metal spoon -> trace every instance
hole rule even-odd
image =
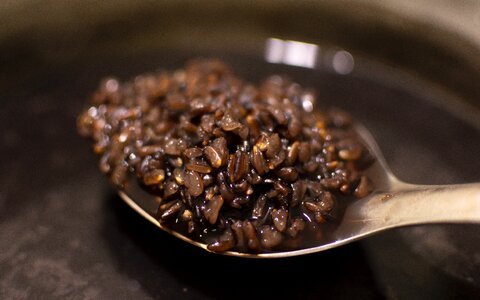
[[[332,234],[334,238],[331,242],[323,243],[313,247],[289,251],[265,253],[246,253],[231,251],[221,252],[225,255],[254,258],[275,258],[295,256],[318,252],[338,247],[366,237],[385,230],[404,226],[437,223],[480,223],[480,183],[449,185],[417,185],[405,183],[397,179],[389,169],[376,142],[366,128],[357,124],[356,129],[370,151],[376,157],[376,161],[366,172],[374,183],[376,189],[372,194],[349,205],[339,225]],[[123,191],[118,191],[121,198],[134,210],[161,229],[189,243],[208,251],[206,244],[191,239],[162,225],[155,217],[159,203],[156,198],[146,193],[136,184],[132,183]]]

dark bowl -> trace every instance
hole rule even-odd
[[[249,4],[226,1],[204,1],[195,5],[182,1],[106,1],[89,5],[81,1],[64,2],[51,0],[36,4],[6,4],[0,12],[5,24],[0,31],[0,106],[2,133],[0,192],[0,293],[7,298],[91,297],[96,298],[191,298],[300,297],[440,299],[474,297],[480,293],[480,227],[473,225],[433,225],[393,230],[338,249],[302,257],[268,261],[237,259],[204,253],[157,230],[126,207],[96,168],[95,159],[88,149],[88,143],[76,135],[75,118],[86,104],[85,99],[103,76],[114,75],[124,79],[156,69],[181,67],[186,60],[199,56],[223,58],[240,75],[255,83],[270,73],[284,73],[301,83],[317,90],[322,106],[336,106],[349,111],[372,131],[394,172],[401,180],[425,184],[443,184],[480,181],[480,83],[480,13],[475,0],[449,6],[428,1],[399,3],[391,1],[258,1]],[[315,63],[302,68],[282,57],[271,63],[266,62],[272,41],[285,43],[305,42],[317,46]]]

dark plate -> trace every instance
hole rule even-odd
[[[2,85],[0,108],[1,143],[0,178],[0,298],[10,299],[37,298],[156,298],[161,299],[192,298],[358,298],[436,298],[473,297],[480,292],[480,229],[476,226],[431,226],[396,230],[331,251],[300,257],[265,261],[240,259],[205,253],[158,230],[126,206],[97,169],[88,141],[83,140],[76,134],[75,119],[85,104],[85,99],[103,76],[112,74],[125,79],[142,72],[181,66],[187,59],[198,56],[222,57],[242,76],[254,82],[273,72],[285,73],[304,85],[317,89],[323,107],[334,105],[349,110],[373,132],[394,172],[403,180],[417,183],[438,184],[480,181],[480,130],[478,109],[480,96],[478,49],[455,35],[369,6],[347,7],[325,4],[239,6],[210,1],[207,6],[135,5],[131,9],[83,15],[70,11],[72,17],[59,26],[40,20],[27,31],[4,37],[0,46]],[[320,61],[314,69],[266,63],[263,58],[265,42],[271,37],[315,43],[320,46]],[[337,74],[331,64],[332,55],[341,48],[349,51],[355,60],[355,70],[347,75]]]

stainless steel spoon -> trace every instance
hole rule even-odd
[[[385,230],[404,226],[437,223],[480,223],[480,183],[449,185],[417,185],[405,183],[397,179],[389,169],[377,144],[367,129],[360,125],[356,125],[356,129],[368,148],[376,158],[375,162],[366,172],[375,184],[375,191],[367,197],[356,201],[348,206],[342,220],[333,233],[334,238],[331,242],[320,243],[316,246],[303,249],[282,252],[262,253],[244,253],[232,251],[221,252],[225,255],[254,258],[276,258],[302,255],[332,249],[366,237]],[[208,251],[207,245],[193,240],[164,226],[154,217],[157,211],[159,203],[157,199],[143,191],[137,184],[132,183],[123,191],[118,191],[121,198],[134,210],[161,229],[189,243]]]

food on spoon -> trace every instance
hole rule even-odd
[[[284,77],[271,76],[258,86],[246,82],[233,75],[229,67],[219,60],[193,60],[180,70],[141,75],[123,84],[112,78],[104,79],[90,99],[91,106],[78,117],[78,127],[81,134],[93,139],[93,151],[100,156],[99,167],[119,189],[123,189],[132,175],[143,188],[160,199],[157,217],[161,223],[195,240],[207,243],[209,250],[220,252],[231,250],[246,252],[261,252],[299,248],[310,240],[322,238],[330,223],[341,217],[342,204],[354,197],[365,197],[372,189],[371,181],[360,171],[370,157],[353,129],[350,115],[338,110],[321,111],[316,108],[316,95]]]

